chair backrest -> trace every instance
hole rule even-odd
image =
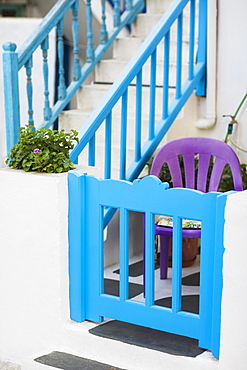
[[[166,144],[159,150],[155,156],[149,173],[158,177],[164,163],[167,163],[172,177],[173,187],[183,187],[196,189],[203,192],[210,191],[217,191],[218,189],[222,173],[225,166],[229,165],[232,173],[234,189],[238,191],[243,190],[240,163],[237,156],[230,146],[223,142],[215,139],[199,137],[192,137],[174,140]],[[208,188],[207,190],[207,179],[210,160],[213,155],[214,161]],[[184,168],[185,184],[183,182],[181,170],[178,156],[182,155]],[[195,155],[198,155],[198,162],[197,177],[195,174]]]

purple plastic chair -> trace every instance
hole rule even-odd
[[[226,165],[230,166],[232,173],[234,189],[238,191],[243,190],[240,164],[237,156],[230,146],[223,142],[215,139],[199,137],[192,137],[174,140],[164,145],[157,153],[154,158],[149,175],[154,175],[159,176],[163,164],[167,163],[170,171],[173,184],[173,187],[183,187],[195,189],[204,192],[209,191],[217,191],[223,170]],[[169,239],[172,235],[172,228],[155,225],[155,235],[160,235],[160,279],[167,279],[169,244]],[[200,229],[183,229],[182,236],[186,238],[200,238],[201,233]],[[208,172],[211,156],[215,157],[214,163],[210,179],[209,185],[207,190],[207,182]],[[182,155],[183,159],[185,178],[185,185],[184,187],[178,156]],[[195,175],[195,154],[198,154],[198,166],[197,179]]]

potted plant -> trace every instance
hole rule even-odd
[[[32,125],[26,125],[25,127],[21,127],[19,135],[19,142],[11,148],[11,150],[6,159],[6,164],[13,169],[20,169],[26,171],[33,171],[51,173],[59,173],[66,172],[74,168],[74,164],[69,157],[69,152],[79,140],[77,136],[78,134],[74,129],[67,133],[63,130],[60,131],[42,128],[36,130]]]

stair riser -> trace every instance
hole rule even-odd
[[[169,7],[172,4],[173,0],[147,0],[146,3],[146,5],[147,13],[160,14],[164,13]]]
[[[138,38],[121,38],[115,40],[114,47],[113,51],[114,51],[113,57],[117,60],[128,61],[132,58],[135,53],[140,47],[144,39]],[[177,49],[177,42],[170,42],[170,62],[175,64]],[[164,60],[164,41],[161,41],[157,48],[157,61],[160,62]],[[188,42],[183,42],[183,60],[186,62],[188,59]]]
[[[78,97],[78,107],[80,110],[88,112],[94,109],[103,97],[108,90],[108,86],[104,87],[99,85],[88,85],[79,90]],[[149,107],[150,93],[148,87],[143,87],[142,91],[143,95],[142,102],[142,114],[145,116],[149,115]],[[128,101],[129,103],[128,108],[128,112],[131,116],[135,114],[135,103],[134,105],[136,95],[135,91],[135,87],[129,87],[128,92]],[[160,88],[156,88],[156,115],[159,119],[162,113],[162,109],[163,89],[159,87]],[[174,99],[174,89],[170,89],[170,99]],[[118,109],[118,113],[120,116],[120,107]],[[117,103],[117,104],[119,107],[121,103]]]
[[[143,14],[138,14],[136,20],[133,24],[131,32],[132,37],[135,37],[146,38],[150,33],[162,17],[162,14],[149,14],[141,13]],[[184,41],[188,41],[189,37],[189,23],[190,19],[188,13],[184,13],[183,20],[183,37]],[[170,33],[170,37],[175,40],[176,39],[177,29],[177,23],[175,20],[175,22],[171,28]]]
[[[105,83],[109,82],[113,83],[115,81],[126,66],[127,62],[122,61],[108,60],[103,60],[96,66],[95,77],[95,82]],[[150,85],[150,63],[148,60],[142,69],[143,73],[143,85]],[[163,86],[163,63],[157,63],[156,80],[156,86]],[[169,73],[170,77],[169,78],[169,86],[174,87],[176,84],[176,65],[170,65]],[[183,79],[184,83],[187,77],[188,69],[187,65],[183,65],[182,69],[182,73],[184,77]],[[135,84],[135,80],[133,80],[132,84]]]

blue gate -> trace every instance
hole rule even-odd
[[[148,176],[140,180],[136,180],[132,183],[118,180],[103,180],[87,175],[79,170],[69,173],[69,212],[70,270],[70,301],[71,319],[80,322],[87,320],[101,322],[104,317],[110,318],[198,339],[200,347],[212,350],[215,357],[219,357],[220,328],[220,311],[222,284],[222,269],[224,212],[226,194],[214,193],[202,193],[195,190],[179,188],[167,189],[167,185],[154,176]],[[182,222],[183,218],[201,220],[200,285],[199,314],[182,311]],[[154,214],[165,214],[173,217],[173,252],[172,283],[172,304],[171,308],[155,305],[154,294]],[[128,289],[128,221],[129,211],[144,212],[146,216],[145,301],[141,302],[129,298]],[[104,293],[104,216],[105,210],[110,207],[119,210],[120,218],[120,292],[118,297]]]

